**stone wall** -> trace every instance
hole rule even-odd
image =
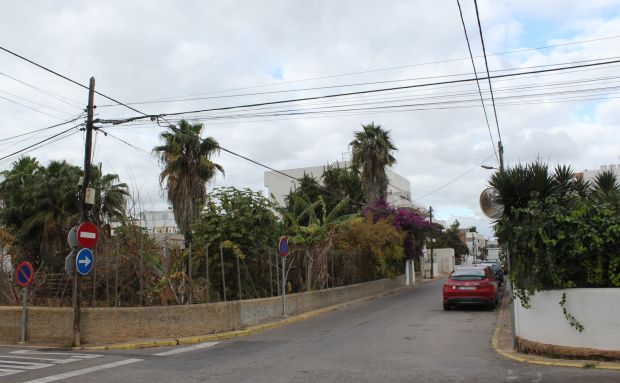
[[[238,329],[253,325],[270,321],[281,317],[281,297],[273,297],[249,300],[190,305],[141,307],[99,308],[84,308],[81,313],[81,337],[84,344],[123,342],[134,339],[180,337],[202,335]],[[294,315],[313,310],[366,297],[404,286],[404,275],[393,279],[386,279],[365,283],[303,293],[294,294],[287,296],[287,315]],[[69,308],[32,307],[28,309],[28,318],[27,341],[33,343],[57,344],[66,345],[71,344],[72,336],[73,311]],[[21,307],[0,307],[0,343],[17,343],[21,336],[20,324]]]

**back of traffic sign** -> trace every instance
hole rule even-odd
[[[22,261],[17,265],[15,272],[15,280],[18,285],[26,289],[32,282],[34,278],[34,270],[31,264],[26,261]]]
[[[69,247],[73,250],[78,250],[80,246],[77,235],[78,226],[73,226],[70,230],[67,236],[67,240]]]

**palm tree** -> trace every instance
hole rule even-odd
[[[362,169],[362,178],[368,202],[371,206],[377,200],[386,198],[387,188],[389,181],[385,171],[385,166],[391,166],[397,161],[391,154],[397,149],[392,141],[390,137],[389,131],[382,129],[380,125],[372,123],[366,125],[362,125],[363,130],[355,132],[353,141],[349,144],[352,149],[352,164]]]
[[[192,124],[182,119],[177,128],[161,133],[160,137],[165,143],[160,146],[156,146],[153,150],[158,156],[163,169],[160,175],[160,184],[166,183],[167,200],[172,204],[175,221],[184,237],[188,249],[191,242],[191,227],[199,215],[204,205],[206,189],[206,183],[213,179],[218,171],[223,174],[224,170],[222,166],[211,161],[211,156],[219,151],[219,145],[216,140],[210,137],[205,139],[199,138],[204,124]]]
[[[620,205],[620,185],[613,171],[608,170],[599,173],[594,179],[592,197],[598,201],[608,203],[613,206],[617,206]]]
[[[93,166],[91,174],[92,174],[91,187],[96,190],[96,196],[95,205],[92,210],[93,219],[96,225],[100,227],[109,225],[110,221],[120,221],[126,216],[126,201],[129,196],[128,185],[125,183],[120,183],[120,177],[116,174],[103,174],[100,167]]]

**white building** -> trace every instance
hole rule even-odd
[[[173,211],[170,208],[169,210],[157,211],[144,211],[139,214],[140,226],[147,228],[150,235],[155,241],[162,244],[166,244],[171,247],[184,248],[184,238],[176,224]]]
[[[394,206],[399,207],[415,207],[411,201],[411,187],[409,181],[389,168],[386,168],[386,172],[389,179],[387,201]],[[264,173],[264,183],[268,190],[268,195],[272,198],[281,206],[285,206],[285,197],[298,186],[299,182],[295,180],[273,171],[269,171]],[[313,167],[289,169],[281,170],[281,172],[297,179],[302,178],[305,174],[310,176],[320,182],[321,177],[327,166],[315,166]],[[348,167],[351,161],[338,161],[332,164],[341,167]]]
[[[600,172],[605,171],[612,171],[620,181],[620,164],[611,164],[609,165],[601,165],[599,170],[585,170],[575,175],[582,175],[584,180],[588,181],[593,182],[595,178]]]

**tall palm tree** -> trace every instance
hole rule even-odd
[[[165,143],[160,146],[156,146],[153,150],[158,156],[163,169],[160,175],[160,184],[166,183],[167,200],[172,204],[175,221],[185,238],[186,246],[189,247],[191,240],[191,226],[198,217],[204,205],[207,182],[213,179],[218,171],[223,174],[224,170],[222,166],[211,161],[211,156],[219,151],[219,145],[216,140],[210,137],[205,139],[199,138],[203,128],[203,124],[192,124],[182,119],[177,128],[161,133],[160,137]]]
[[[368,202],[371,206],[377,200],[386,198],[387,188],[389,181],[385,169],[386,166],[392,166],[397,160],[391,155],[397,149],[390,137],[390,132],[381,128],[381,126],[373,122],[366,125],[362,125],[363,130],[355,132],[353,141],[349,144],[352,149],[352,164],[361,168],[362,178]]]

